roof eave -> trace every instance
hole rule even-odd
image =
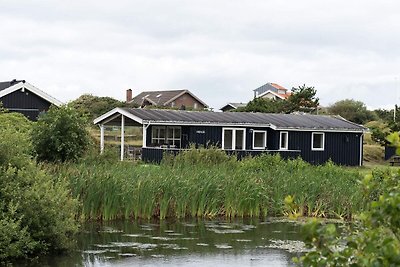
[[[204,126],[216,126],[237,127],[241,127],[239,126],[246,127],[269,127],[275,129],[276,127],[275,125],[267,123],[268,124],[247,123],[241,123],[211,122],[198,122],[178,121],[171,121],[151,120],[143,120],[143,124],[147,124],[166,125],[172,125],[170,124],[179,125],[188,125],[195,126],[199,125]]]
[[[278,97],[283,100],[287,99],[286,98],[281,96],[281,95],[278,94],[270,90],[267,91],[263,93],[256,97],[258,98],[262,97],[269,93],[270,93]]]
[[[118,113],[127,117],[135,121],[140,124],[143,124],[143,120],[140,118],[132,114],[126,110],[122,108],[119,108],[117,107],[93,120],[93,124],[104,124],[101,122],[107,121],[107,119],[111,118]]]
[[[319,128],[301,127],[277,127],[276,130],[280,130],[291,131],[291,130],[296,131],[308,131],[335,132],[342,132],[361,133],[365,133],[366,131],[366,129],[362,129],[344,128]]]
[[[230,103],[229,103],[225,105],[218,110],[223,110],[225,108],[230,106],[231,107],[235,109],[236,109],[238,108]]]
[[[56,106],[61,106],[63,103],[60,101],[49,95],[43,91],[38,88],[27,82],[20,82],[18,83],[0,91],[0,97],[2,97],[23,88],[27,89],[52,104]]]

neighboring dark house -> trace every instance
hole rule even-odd
[[[143,127],[143,137],[142,160],[152,162],[160,162],[165,151],[176,153],[183,149],[187,149],[192,144],[205,147],[216,146],[230,153],[235,153],[240,157],[247,155],[257,155],[261,153],[279,153],[285,158],[291,158],[301,156],[304,160],[313,164],[321,164],[330,160],[337,164],[354,166],[362,165],[363,143],[363,134],[366,128],[336,116],[329,116],[302,114],[277,114],[234,112],[202,112],[169,110],[116,108],[94,120],[94,124],[99,124],[101,129],[106,125],[121,125],[122,129],[127,125]],[[121,159],[123,159],[124,144],[122,140],[121,145]],[[100,147],[104,147],[104,141]]]
[[[198,110],[202,110],[208,107],[205,103],[188,90],[185,89],[181,90],[175,90],[153,91],[146,91],[139,94],[132,98],[132,90],[128,88],[127,93],[127,97],[126,101],[129,103],[134,103],[142,107],[150,106],[167,107],[183,109],[188,108]]]
[[[219,109],[223,112],[227,112],[230,111],[235,110],[240,107],[244,107],[248,104],[246,103],[229,103],[227,104],[221,108]]]
[[[21,113],[31,120],[35,121],[40,113],[48,110],[51,105],[60,106],[62,103],[39,89],[28,83],[24,80],[11,80],[13,81],[0,82],[0,102],[2,102],[2,106],[12,112],[17,112]]]

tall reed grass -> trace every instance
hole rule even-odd
[[[359,182],[360,176],[357,171],[338,167],[331,163],[319,166],[313,166],[299,159],[291,160],[283,160],[277,155],[263,155],[238,161],[232,156],[228,156],[222,151],[211,149],[192,149],[172,158],[168,157],[159,165],[134,164],[130,162],[114,162],[90,159],[80,163],[48,166],[49,170],[60,179],[67,179],[71,187],[72,194],[81,200],[80,214],[86,219],[95,219],[110,220],[120,218],[145,218],[158,217],[162,219],[169,217],[213,217],[217,216],[238,217],[280,216],[284,214],[293,213],[303,216],[350,218],[353,213],[363,207],[363,197]],[[288,195],[291,200],[290,209],[284,202]]]

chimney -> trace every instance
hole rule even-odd
[[[132,101],[132,89],[127,89],[126,92],[126,102],[128,103]]]

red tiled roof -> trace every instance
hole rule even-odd
[[[279,85],[275,83],[270,83],[272,86],[278,89],[283,90],[288,90],[282,86]]]
[[[285,93],[287,94],[277,94],[279,95],[285,99],[286,99],[293,93],[289,92]]]

